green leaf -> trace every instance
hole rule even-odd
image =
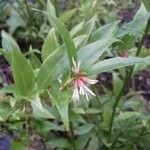
[[[39,133],[43,133],[41,134],[45,133],[45,135],[51,130],[60,131],[64,131],[63,126],[60,126],[56,124],[52,123],[49,121],[47,121],[43,119],[39,120],[36,120],[36,124],[35,124],[37,132]]]
[[[13,35],[18,27],[25,27],[25,22],[21,17],[19,13],[14,9],[9,8],[11,9],[11,13],[7,14],[4,15],[8,15],[10,16],[6,19],[6,23],[5,21],[7,28],[8,26],[9,32],[8,30],[9,34]]]
[[[77,36],[77,37],[73,39],[75,46],[77,50],[81,49],[86,43],[87,37],[86,35],[81,35]]]
[[[34,69],[36,69],[40,68],[41,64],[41,62],[38,57],[34,54],[34,51],[30,45],[29,53],[28,56],[29,54],[29,59],[31,64]]]
[[[78,127],[77,130],[78,135],[84,135],[88,133],[94,128],[94,124],[86,123],[86,124]]]
[[[65,23],[74,15],[77,10],[78,9],[73,9],[71,10],[70,10],[62,14],[59,18],[63,23]]]
[[[16,87],[23,96],[29,95],[32,91],[34,87],[35,81],[35,79],[34,72],[31,66],[23,55],[19,50],[15,50],[13,51],[12,52],[12,67],[14,82],[15,80],[15,85]]]
[[[91,134],[85,134],[87,135],[83,135],[79,136],[75,142],[75,148],[76,150],[80,150],[84,148],[84,147],[88,142],[91,136]]]
[[[46,145],[48,149],[53,149],[60,148],[67,149],[71,149],[71,147],[72,147],[70,143],[67,139],[63,138],[53,138],[55,139],[52,139],[48,142],[46,142]]]
[[[16,42],[15,41],[9,34],[4,31],[2,31],[2,46],[4,51],[4,55],[7,60],[9,63],[10,65],[11,63],[11,55],[13,51],[20,51],[20,49]]]
[[[79,114],[73,111],[69,111],[69,116],[70,122],[77,123],[77,122],[80,123],[86,123],[86,122],[83,117]]]
[[[10,150],[26,150],[26,145],[24,145],[21,141],[13,139],[12,144],[11,142]]]
[[[95,75],[99,73],[111,71],[115,69],[121,68],[124,67],[133,65],[138,64],[145,64],[150,65],[150,59],[145,58],[131,57],[126,58],[118,57],[114,57],[116,58],[112,58],[101,61],[97,63],[92,66],[91,67],[89,70],[89,75]]]
[[[39,96],[37,93],[33,98],[31,102],[32,107],[33,109],[33,116],[34,114],[35,118],[40,118],[38,117],[43,118],[55,118],[50,112],[43,107]]]
[[[92,65],[107,49],[108,51],[108,47],[113,43],[119,40],[115,39],[109,40],[105,39],[102,39],[104,40],[99,40],[84,47],[79,50],[77,54],[78,58],[79,61],[80,59],[81,63],[81,68],[84,68],[85,69]]]
[[[110,107],[106,106],[105,105],[102,115],[103,113],[103,126],[107,128],[108,128],[110,123],[111,117],[112,112]]]
[[[135,43],[136,37],[132,35],[127,34],[129,35],[122,36],[124,37],[120,40],[123,42],[117,43],[118,47],[117,46],[117,51],[121,51],[128,50],[134,47],[135,45]]]
[[[99,28],[95,31],[94,32],[91,37],[90,40],[91,42],[96,41],[100,39],[108,39],[112,38],[117,28],[117,26],[119,22],[120,21],[117,21],[110,23]]]
[[[47,12],[55,16],[56,16],[56,11],[54,6],[51,1],[52,0],[47,0]]]
[[[67,54],[69,59],[70,67],[72,66],[72,59],[73,57],[76,61],[76,49],[73,41],[68,30],[67,30],[65,26],[58,18],[53,15],[49,13],[45,12],[47,15],[50,21],[52,26],[58,31],[64,42],[66,48]]]
[[[87,42],[94,28],[97,17],[97,15],[96,15],[94,16],[86,23],[85,23],[81,29],[82,30],[80,30],[73,36],[84,35],[82,34],[87,35]]]
[[[85,22],[80,22],[80,23],[75,26],[75,27],[71,29],[70,33],[71,37],[73,37],[81,30],[84,23]]]
[[[40,68],[40,69],[37,76],[37,81],[38,89],[40,90],[46,88],[50,83],[51,82],[57,79],[58,79],[58,77],[68,70],[69,66],[69,63],[67,59],[65,58],[67,58],[67,54],[65,52],[65,47],[63,46],[61,47],[60,48],[56,50],[47,57]]]
[[[7,85],[9,86],[4,86],[4,87],[0,89],[0,93],[4,93],[11,94],[15,92],[16,90],[15,85]]]
[[[150,1],[148,0],[140,0],[142,1],[144,5],[148,12],[149,10],[150,12]]]
[[[55,30],[52,28],[49,32],[47,36],[44,41],[44,43],[42,47],[42,51],[41,56],[42,54],[42,60],[44,61],[48,56],[50,54],[55,50],[57,49],[58,45],[57,36],[56,38]]]
[[[134,34],[132,35],[138,34],[140,33],[141,35],[142,29],[145,27],[148,17],[149,19],[150,13],[147,13],[143,15],[134,19],[134,20],[126,24],[125,24],[122,26],[120,28],[116,34],[115,36],[118,37],[122,37],[127,34]]]
[[[56,80],[62,75],[68,72],[69,70],[69,60],[68,62],[67,56],[64,45],[63,45],[49,55],[45,60],[40,68],[40,69],[37,76],[37,81],[38,89],[40,90],[46,88],[49,84],[55,80]],[[84,43],[84,38],[79,36],[74,39],[75,46],[78,48],[78,46],[81,46],[83,40]]]
[[[69,94],[67,91],[59,91],[59,89],[55,89],[55,92],[54,90],[48,91],[48,93],[53,102],[57,108],[59,112],[61,117],[64,124],[65,129],[68,131],[69,131],[69,120],[68,115],[69,101],[69,97],[70,99]]]
[[[123,112],[125,113],[121,113],[116,119],[116,121],[121,121],[130,119],[134,117],[140,117],[141,116],[140,113],[136,112]]]
[[[142,2],[141,5],[139,9],[136,13],[134,17],[134,19],[140,18],[140,17],[144,16],[147,12],[147,11],[144,5],[143,4]]]
[[[123,84],[122,80],[120,79],[116,73],[113,73],[113,92],[116,98],[118,96],[122,88]]]

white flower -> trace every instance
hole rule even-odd
[[[80,97],[79,99],[79,95],[85,96],[88,101],[89,101],[89,97],[91,96],[95,96],[95,94],[85,85],[88,84],[92,84],[92,85],[97,83],[99,81],[97,80],[93,80],[88,78],[84,75],[81,73],[80,72],[80,66],[81,62],[79,60],[77,64],[73,59],[73,65],[72,70],[74,74],[73,87],[73,92],[72,99],[74,102],[79,101]]]

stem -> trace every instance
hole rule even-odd
[[[127,73],[126,77],[125,77],[123,85],[121,90],[120,93],[116,99],[116,100],[113,106],[113,110],[110,122],[109,131],[110,136],[109,137],[109,142],[111,137],[112,132],[113,122],[114,122],[114,118],[116,111],[117,106],[121,98],[124,93],[124,91],[127,87],[133,72],[134,68],[133,66],[129,71],[129,73]],[[143,35],[140,43],[138,49],[137,47],[136,56],[139,56],[140,52],[141,52],[144,41],[145,38],[148,32],[150,25],[150,17],[147,22],[147,24]]]
[[[74,123],[70,122],[70,140],[74,148],[75,146],[74,140],[75,138],[73,127],[73,124]]]

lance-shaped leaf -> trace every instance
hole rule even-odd
[[[33,69],[37,69],[40,68],[41,64],[41,62],[34,52],[36,52],[39,52],[35,50],[35,51],[34,50],[34,48],[33,50],[31,46],[30,45],[28,56],[31,64],[33,68]]]
[[[35,79],[34,73],[33,69],[27,60],[19,50],[15,50],[13,51],[12,52],[12,67],[14,82],[15,80],[15,85],[16,87],[23,96],[29,95],[34,87]]]
[[[116,69],[132,65],[139,64],[145,64],[150,65],[150,60],[149,58],[145,58],[131,57],[126,58],[118,57],[114,57],[116,58],[107,59],[97,63],[92,66],[91,67],[88,72],[89,75],[95,75],[99,73],[111,71],[115,69]]]
[[[61,117],[64,124],[65,129],[68,131],[69,129],[69,120],[68,116],[69,100],[69,93],[66,91],[59,91],[59,89],[55,89],[55,92],[54,90],[48,91],[48,93],[53,102],[57,108],[59,112]]]
[[[61,15],[59,18],[63,23],[65,23],[74,15],[77,10],[78,9],[73,9],[71,10],[70,10]]]
[[[67,58],[66,60],[67,56],[67,55],[65,51],[65,48],[66,47],[62,46],[60,48],[56,50],[46,58],[41,67],[38,73],[37,78],[37,83],[39,91],[41,89],[42,89],[46,88],[50,83],[51,82],[55,80],[61,75],[69,69],[69,63]]]
[[[46,12],[45,12],[47,15],[52,26],[58,31],[64,42],[66,48],[67,54],[69,59],[70,67],[72,66],[72,59],[73,57],[76,61],[76,49],[73,41],[68,30],[66,28],[64,24],[55,16]]]
[[[80,23],[76,25],[76,26],[71,29],[70,34],[73,38],[82,28],[84,23],[85,22],[80,22]]]
[[[126,24],[122,25],[118,31],[115,35],[117,37],[123,37],[123,36],[128,34],[132,34],[134,35],[140,33],[141,35],[142,29],[145,27],[148,17],[149,19],[150,13],[146,13],[146,14],[141,15],[143,16],[135,17],[134,20]]]
[[[148,12],[149,10],[150,12],[150,1],[148,0],[140,0],[142,1],[144,5]]]
[[[11,63],[11,55],[13,51],[19,51],[20,49],[16,42],[15,41],[9,34],[4,31],[2,31],[2,39],[3,53],[5,57],[9,63],[10,65]]]
[[[117,29],[117,24],[118,26],[119,21],[114,21],[116,22],[112,22],[97,29],[92,35],[90,39],[91,42],[96,41],[100,39],[106,39],[110,38],[108,39],[112,38]]]
[[[51,1],[52,0],[47,0],[47,12],[52,14],[55,15],[56,15],[56,11],[54,6]]]
[[[78,58],[79,61],[80,59],[81,63],[81,68],[85,69],[87,68],[95,62],[107,49],[108,51],[108,47],[113,43],[119,40],[115,39],[110,39],[112,40],[102,39],[104,40],[99,40],[84,47],[79,50],[77,54]]]
[[[55,118],[49,111],[44,108],[41,102],[40,98],[38,94],[37,94],[35,95],[34,95],[32,100],[31,103],[33,110],[33,115],[37,118],[41,117],[42,118]]]
[[[42,60],[45,60],[48,56],[50,54],[55,50],[57,49],[58,45],[57,38],[55,32],[56,31],[52,28],[49,32],[47,36],[44,41],[44,43],[42,47],[42,51],[41,56],[42,54]]]
[[[94,16],[86,23],[85,23],[81,29],[81,30],[78,31],[74,36],[80,35],[84,34],[87,35],[87,42],[94,28],[97,17],[96,15]]]
[[[38,89],[40,90],[46,88],[49,84],[55,80],[57,80],[59,76],[63,75],[65,73],[69,70],[69,62],[67,58],[67,55],[65,50],[65,46],[64,45],[60,47],[49,55],[45,60],[41,66],[37,76],[37,81]],[[83,40],[83,37],[80,41],[78,40],[82,38],[80,37],[78,37],[74,39],[74,44],[75,42],[76,47],[80,46],[80,45]]]

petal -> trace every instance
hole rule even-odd
[[[89,95],[87,94],[85,94],[87,102],[88,100],[89,102]]]
[[[74,89],[73,96],[72,94],[72,99],[74,102],[79,101],[79,94],[78,89]]]
[[[92,92],[87,86],[83,85],[83,86],[86,92],[87,91],[90,95],[95,96],[96,96],[95,93]]]
[[[83,87],[80,87],[80,91],[78,92],[82,95],[85,95],[85,92]]]
[[[99,82],[98,80],[95,80],[84,77],[84,79],[83,80],[88,83],[91,84],[95,84]]]

